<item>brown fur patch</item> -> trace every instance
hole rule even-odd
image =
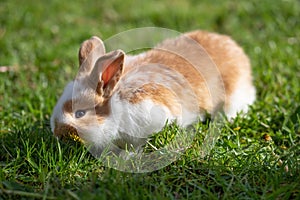
[[[104,100],[101,96],[97,95],[96,94],[95,100],[95,104],[96,106],[94,107],[96,115],[97,120],[101,123],[103,123],[104,119],[110,114],[110,110],[109,103],[107,99]],[[73,112],[72,107],[74,102],[71,100],[69,100],[65,102],[63,106],[63,112],[66,114],[72,114]],[[88,117],[86,116],[81,119],[77,119],[78,122],[79,120],[81,124],[82,123],[88,126],[90,122],[90,120],[93,121]],[[83,107],[87,105],[84,103],[82,103],[82,105],[80,108],[84,109],[82,110],[87,110],[88,112],[92,111],[93,107]]]
[[[202,31],[195,31],[186,34],[176,39],[167,40],[158,45],[157,49],[151,50],[144,56],[133,64],[134,66],[138,66],[149,63],[158,63],[168,67],[173,70],[182,74],[189,83],[197,97],[199,104],[199,108],[206,110],[209,112],[213,112],[220,103],[224,102],[229,105],[227,100],[237,87],[237,83],[241,78],[247,82],[251,83],[251,72],[249,59],[241,48],[228,36]],[[125,72],[128,73],[135,67],[130,66],[126,68]],[[161,71],[157,71],[158,75]]]
[[[95,107],[96,114],[97,116],[97,120],[98,120],[100,124],[102,124],[105,118],[110,114],[111,110],[110,111],[109,101],[104,101],[103,103],[99,104]]]
[[[188,83],[189,85],[178,87],[176,89],[176,84],[174,84],[173,90],[178,94],[183,94],[183,96],[177,96],[172,95],[167,98],[169,102],[172,97],[174,97],[173,101],[180,98],[186,102],[186,106],[188,106],[189,110],[194,111],[195,107],[200,110],[204,109],[205,110],[211,110],[212,106],[206,85],[205,79],[202,74],[195,69],[192,64],[188,62],[185,58],[180,56],[175,53],[169,52],[168,49],[172,49],[172,46],[168,46],[167,49],[161,49],[157,49],[149,51],[145,57],[141,61],[140,59],[141,64],[138,63],[137,66],[141,66],[146,65],[149,63],[156,63],[165,67],[170,68],[169,73],[162,76],[162,77],[167,76],[175,76],[174,79],[177,79],[176,73],[181,74],[185,80],[178,80],[180,81]],[[184,88],[192,89],[198,100],[198,108],[195,104],[191,105],[187,102],[192,101],[184,96]],[[163,72],[158,68],[154,68],[156,69],[151,69],[153,77],[149,78],[154,81],[155,85],[155,79]],[[147,71],[147,69],[142,69],[146,67],[140,67],[139,69],[140,71],[145,70]],[[162,90],[161,93],[157,93],[156,95],[163,95]],[[127,73],[131,73],[128,70]],[[168,97],[168,94],[164,95]]]
[[[72,100],[69,100],[65,102],[63,106],[63,109],[64,113],[72,113]]]
[[[134,104],[140,103],[142,101],[146,99],[148,99],[152,100],[155,104],[166,106],[172,113],[173,114],[179,114],[181,110],[180,109],[179,111],[180,107],[176,101],[175,95],[174,92],[163,86],[158,84],[151,84],[149,83],[144,85],[137,89],[129,91],[120,91],[119,94],[121,99],[125,99],[131,103]]]
[[[220,71],[222,80],[225,88],[225,108],[231,105],[228,99],[235,90],[237,86],[237,82],[242,78],[244,83],[252,84],[251,65],[249,59],[240,46],[228,36],[215,33],[211,33],[203,31],[194,31],[187,34],[187,35],[201,44],[207,52],[214,62]]]
[[[218,68],[221,74],[227,95],[232,94],[235,89],[237,85],[236,83],[241,75],[242,74],[251,74],[250,63],[249,59],[245,54],[241,47],[240,47],[228,36],[215,33],[211,33],[203,31],[196,31],[186,34],[190,37],[201,44],[207,52],[214,62]]]

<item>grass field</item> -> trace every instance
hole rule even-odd
[[[177,0],[157,1],[124,1],[118,0],[96,1],[72,1],[68,4],[58,0],[50,1],[29,1],[1,0],[0,6],[0,81],[0,199],[300,199],[300,2],[295,0],[234,1],[181,1]],[[203,158],[199,156],[200,143],[205,133],[205,124],[200,125],[204,131],[198,133],[198,140],[177,161],[166,167],[149,173],[127,173],[105,167],[100,159],[95,159],[82,145],[71,142],[59,142],[51,134],[49,123],[52,110],[66,83],[77,74],[77,52],[81,42],[94,34],[104,39],[129,29],[146,26],[163,27],[183,32],[198,29],[203,29],[231,35],[244,49],[251,59],[257,94],[257,101],[251,108],[248,118],[237,118],[231,123],[226,123],[221,130],[220,138],[209,154]]]

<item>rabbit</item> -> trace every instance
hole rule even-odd
[[[78,74],[74,80],[67,84],[53,111],[51,118],[51,129],[55,136],[61,138],[70,135],[84,143],[89,145],[101,152],[108,146],[112,144],[123,150],[126,145],[138,146],[144,144],[146,138],[159,131],[167,124],[175,122],[180,126],[185,127],[199,120],[205,120],[208,113],[213,117],[222,112],[231,120],[240,112],[246,113],[249,107],[255,100],[255,88],[253,84],[251,68],[249,59],[240,46],[228,36],[200,30],[196,30],[181,35],[175,38],[166,39],[152,49],[137,55],[128,55],[120,49],[106,53],[103,41],[95,36],[83,42],[78,53],[80,68]]]

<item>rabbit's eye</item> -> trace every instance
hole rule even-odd
[[[76,118],[80,118],[84,116],[86,113],[87,112],[83,110],[79,110],[75,112],[75,116]]]

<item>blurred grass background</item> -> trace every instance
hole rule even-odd
[[[183,1],[176,0],[156,1],[111,0],[107,1],[73,1],[69,3],[57,0],[49,1],[29,1],[1,0],[0,5],[0,66],[2,66],[0,74],[0,136],[1,140],[0,157],[0,199],[32,198],[85,199],[209,199],[293,199],[300,198],[299,148],[300,78],[300,2],[295,0],[214,1],[204,0],[200,2],[195,0]],[[52,110],[66,83],[74,77],[78,69],[77,53],[81,42],[93,35],[97,35],[104,40],[125,30],[146,26],[162,27],[184,32],[196,29],[213,31],[230,35],[242,46],[251,59],[257,92],[257,101],[249,113],[250,119],[237,118],[232,124],[226,125],[216,146],[207,158],[198,159],[197,148],[186,153],[180,160],[165,168],[152,173],[142,174],[134,174],[124,173],[102,167],[101,162],[90,156],[85,149],[77,144],[68,145],[59,143],[52,136],[49,129],[49,120]]]

